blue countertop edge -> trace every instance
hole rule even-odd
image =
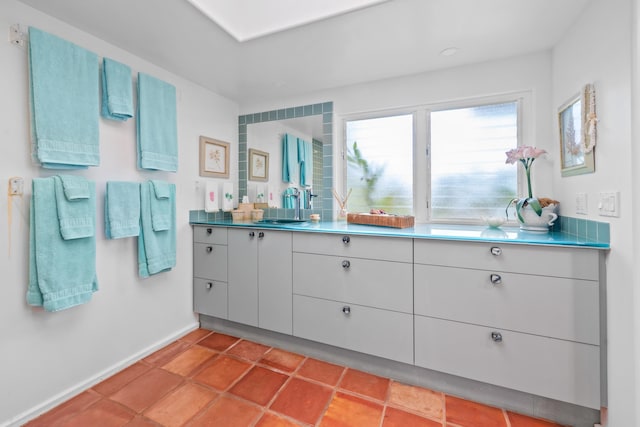
[[[476,225],[436,224],[418,224],[410,228],[395,228],[353,224],[342,221],[304,222],[306,223],[284,224],[256,223],[251,221],[235,222],[229,220],[216,220],[212,221],[190,221],[191,225],[257,228],[304,232],[335,233],[347,233],[351,234],[390,237],[400,237],[422,239],[451,240],[485,242],[496,242],[521,244],[577,247],[599,249],[610,249],[609,242],[586,239],[567,233],[555,231],[545,233],[521,231],[518,227],[503,226],[499,228],[492,228]]]

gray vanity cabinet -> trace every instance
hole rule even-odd
[[[291,232],[266,229],[244,228],[228,228],[228,288],[229,320],[287,334],[292,334],[292,273]]]
[[[600,407],[600,286],[598,270],[601,255],[599,250],[553,247],[541,247],[506,244],[424,241],[416,239],[414,243],[415,363],[419,366],[596,409]]]
[[[194,230],[193,247],[193,259],[194,280],[193,285],[194,308],[196,312],[225,319],[227,318],[227,228],[195,226]]]

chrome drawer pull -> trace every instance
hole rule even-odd
[[[252,238],[255,236],[255,232],[251,231],[250,233],[249,231],[249,237]]]
[[[501,255],[502,253],[502,251],[500,247],[491,247],[491,249],[490,250],[492,255],[497,256]]]
[[[259,232],[258,236],[260,239],[264,238],[264,232],[260,231],[262,232]]]
[[[350,261],[348,260],[343,260],[342,263],[342,267],[346,269],[349,268],[350,268]]]
[[[206,231],[207,234],[210,235],[212,234],[212,228],[207,228]]]
[[[500,341],[501,343],[503,339],[501,333],[497,332],[491,332],[491,337],[493,341],[499,343]]]
[[[213,247],[211,246],[207,246],[206,248],[206,252],[209,253],[211,253],[213,249]]]
[[[212,282],[207,282],[205,286],[205,288],[209,290],[210,289],[211,289],[213,285]]]
[[[491,283],[495,285],[500,284],[502,283],[501,278],[502,277],[498,274],[492,274],[491,273],[490,278]]]
[[[342,311],[344,314],[349,315],[351,311],[350,306],[343,306]]]
[[[348,236],[343,236],[342,241],[345,245],[349,243],[350,243],[350,237]]]

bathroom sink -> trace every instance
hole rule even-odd
[[[308,222],[310,220],[304,219],[264,219],[256,222],[256,223],[269,224],[295,224]]]

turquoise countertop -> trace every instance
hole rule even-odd
[[[525,232],[516,227],[489,228],[485,226],[469,225],[434,224],[417,224],[413,227],[403,229],[374,226],[351,224],[344,221],[316,222],[309,222],[290,224],[278,224],[243,222],[233,222],[229,220],[216,220],[212,221],[190,221],[191,225],[204,225],[234,227],[273,229],[302,232],[339,233],[348,233],[354,235],[363,235],[425,239],[453,240],[487,242],[504,242],[520,244],[546,245],[580,247],[602,249],[610,249],[609,242],[585,238],[564,232],[555,231],[547,233]]]

